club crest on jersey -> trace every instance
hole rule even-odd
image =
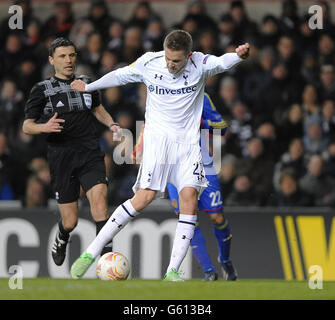
[[[184,74],[183,77],[185,80],[184,85],[186,86],[188,83],[187,79],[188,77],[189,76]]]
[[[84,99],[85,103],[85,104],[89,110],[90,108],[91,110],[92,102],[92,95],[90,94],[83,94]]]

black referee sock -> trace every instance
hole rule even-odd
[[[68,240],[70,236],[70,232],[73,230],[68,231],[64,229],[62,222],[62,220],[60,220],[58,224],[59,230],[59,238],[64,241],[68,241]]]
[[[103,221],[98,221],[94,222],[96,223],[96,235],[98,235],[98,234],[105,224],[107,223],[108,219]]]
[[[105,253],[112,252],[113,252],[112,243],[112,241],[110,241],[103,249],[100,254],[102,257]],[[102,221],[96,221],[96,235],[97,235],[107,222],[109,219]]]

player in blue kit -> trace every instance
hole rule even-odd
[[[198,210],[203,211],[207,213],[213,225],[213,231],[218,244],[219,254],[219,262],[221,263],[224,280],[236,280],[237,275],[230,258],[230,248],[232,236],[229,222],[223,215],[224,210],[222,192],[217,174],[213,165],[213,161],[205,142],[203,133],[201,136],[201,151],[206,177],[209,182],[209,186],[202,193],[198,202]],[[205,274],[204,280],[209,281],[217,280],[218,276],[207,252],[205,238],[197,222],[191,245],[194,256],[201,266]],[[224,135],[227,129],[227,125],[220,114],[216,109],[207,93],[204,94],[204,103],[201,122],[201,129],[209,129],[209,133],[213,133],[213,129],[221,129],[221,134]],[[167,186],[170,199],[176,213],[179,214],[179,201],[178,192],[174,185],[169,183]]]

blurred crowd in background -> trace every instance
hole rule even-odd
[[[221,55],[227,52],[233,52],[237,45],[248,42],[251,47],[249,59],[238,67],[209,79],[206,86],[206,90],[218,110],[229,124],[228,133],[222,139],[222,163],[219,175],[223,191],[225,206],[335,206],[335,26],[330,17],[331,1],[314,1],[323,8],[323,30],[310,29],[308,13],[298,15],[298,3],[294,0],[283,0],[278,15],[266,14],[259,25],[254,22],[243,1],[231,1],[228,11],[223,11],[218,22],[206,13],[206,4],[198,0],[186,2],[187,14],[176,26],[165,26],[162,18],[163,12],[155,12],[149,2],[138,2],[129,21],[113,15],[107,4],[101,0],[90,1],[90,7],[85,18],[75,19],[70,2],[57,2],[54,6],[54,14],[45,21],[40,20],[29,0],[14,1],[23,8],[24,29],[13,32],[8,26],[8,17],[0,23],[0,165],[0,200],[20,200],[26,208],[46,207],[48,200],[54,198],[50,185],[50,174],[46,157],[45,136],[28,136],[21,131],[25,102],[34,83],[53,76],[53,68],[48,62],[48,47],[55,38],[62,36],[71,39],[77,47],[78,57],[76,73],[89,75],[94,80],[111,71],[131,63],[147,51],[160,51],[163,47],[163,39],[167,32],[175,28],[180,28],[190,32],[194,40],[194,51],[200,51],[206,54]],[[135,139],[136,121],[144,119],[146,88],[142,83],[101,90],[102,103],[120,125],[133,133]],[[138,165],[116,164],[113,160],[113,152],[121,142],[114,141],[110,131],[101,130],[101,146],[106,154],[107,173],[109,177],[109,205],[115,205],[133,196],[131,188],[136,178]]]

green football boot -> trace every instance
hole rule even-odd
[[[177,272],[177,271],[173,269],[169,271],[165,276],[163,280],[163,281],[176,282],[181,282],[185,280],[180,277],[180,272]]]
[[[70,272],[73,279],[79,279],[83,277],[83,276],[91,265],[92,265],[95,260],[90,253],[83,253],[73,264]]]

